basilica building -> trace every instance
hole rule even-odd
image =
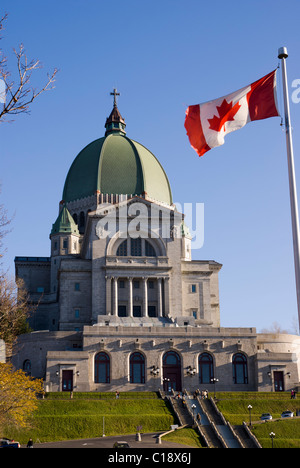
[[[66,177],[58,215],[50,232],[51,253],[49,257],[15,257],[16,277],[23,279],[32,303],[36,305],[30,319],[32,332],[19,337],[14,351],[13,364],[38,378],[43,378],[46,391],[140,391],[213,389],[224,391],[282,391],[298,388],[299,382],[300,336],[280,334],[258,334],[255,328],[221,328],[218,277],[222,265],[214,260],[191,260],[191,237],[182,213],[178,212],[173,202],[169,180],[158,159],[144,146],[126,135],[126,124],[118,109],[115,89],[113,110],[105,122],[105,134],[82,149],[74,160]]]

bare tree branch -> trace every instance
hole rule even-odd
[[[21,44],[18,50],[13,49],[16,59],[18,73],[16,82],[11,79],[11,74],[7,69],[7,60],[3,53],[2,49],[0,49],[0,78],[5,84],[7,98],[0,113],[0,123],[4,121],[8,116],[21,114],[21,113],[30,113],[30,107],[34,100],[44,92],[53,89],[58,69],[55,68],[51,74],[47,73],[47,81],[39,90],[31,86],[31,81],[32,73],[37,70],[42,68],[41,62],[38,60],[28,60],[23,44]],[[1,34],[4,28],[4,23],[8,16],[6,15],[0,19],[0,40],[1,38]]]

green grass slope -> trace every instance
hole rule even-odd
[[[233,425],[240,425],[244,421],[249,424],[250,416],[248,406],[252,406],[251,412],[252,430],[259,441],[263,448],[269,448],[273,445],[270,436],[271,432],[275,433],[274,444],[274,448],[300,448],[300,417],[296,417],[291,419],[280,419],[281,413],[286,410],[293,410],[295,417],[297,411],[300,410],[300,399],[291,399],[289,393],[273,392],[268,393],[252,392],[238,392],[234,393],[228,392],[221,392],[216,394],[218,399],[217,406],[227,420]],[[260,419],[261,413],[269,413],[273,416],[273,421],[261,422]]]
[[[166,403],[154,395],[145,392],[141,395],[135,394],[127,395],[123,394],[119,399],[115,399],[114,394],[90,395],[83,399],[83,395],[75,394],[73,399],[59,399],[59,395],[54,394],[44,400],[40,400],[38,409],[32,418],[30,429],[23,430],[7,429],[4,434],[21,442],[25,444],[30,436],[36,441],[45,442],[72,439],[101,437],[103,433],[103,422],[105,436],[135,433],[138,426],[142,426],[142,432],[151,432],[169,430],[170,426],[176,422],[173,413]]]

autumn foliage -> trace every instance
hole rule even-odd
[[[0,363],[0,427],[4,425],[14,425],[20,427],[24,427],[28,424],[28,419],[37,408],[37,396],[44,393],[42,380],[34,379],[27,375],[24,371],[20,370],[15,371],[11,364],[4,363]]]

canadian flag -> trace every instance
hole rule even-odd
[[[276,83],[276,69],[267,75],[246,87],[220,98],[211,101],[196,105],[190,105],[186,111],[185,127],[191,146],[195,149],[199,156],[201,156],[211,149],[224,144],[224,139],[225,135],[241,128],[250,121],[265,119],[270,117],[279,116],[277,106]]]

